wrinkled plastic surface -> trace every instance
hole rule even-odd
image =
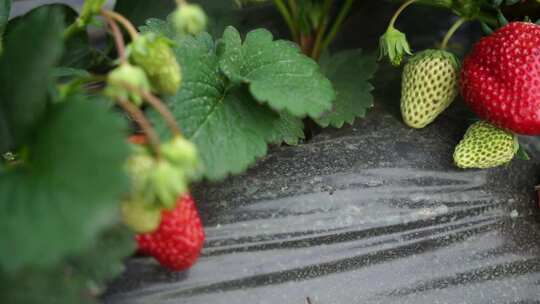
[[[194,191],[206,227],[207,241],[202,257],[190,271],[170,274],[149,258],[133,258],[128,261],[126,273],[112,285],[104,299],[109,304],[175,303],[208,304],[278,303],[304,304],[308,296],[313,304],[430,303],[540,303],[540,224],[534,187],[540,180],[539,140],[523,137],[522,142],[532,157],[531,161],[514,160],[509,166],[487,170],[458,170],[452,163],[453,149],[471,122],[469,113],[462,108],[459,101],[433,124],[422,130],[413,130],[403,125],[399,116],[399,71],[384,67],[378,73],[383,77],[375,82],[377,109],[351,127],[340,130],[326,130],[308,143],[295,147],[274,148],[268,157],[246,173],[216,185],[198,185]],[[412,33],[413,45],[433,46],[433,32],[443,35],[451,20],[419,9],[418,14],[404,17],[406,31]],[[376,1],[365,3],[371,18],[353,17],[351,29],[365,28],[365,40],[338,40],[341,46],[373,46],[390,13],[377,8]],[[456,40],[466,44],[471,40],[470,32],[463,30]]]
[[[461,114],[447,115],[423,130],[410,130],[399,119],[376,109],[368,118],[347,129],[321,134],[310,143],[295,147],[281,147],[249,172],[218,185],[201,185],[195,192],[207,229],[207,242],[202,258],[189,272],[175,274],[166,272],[148,257],[129,260],[127,273],[112,288],[106,303],[305,303],[306,296],[316,303],[532,303],[540,300],[540,230],[533,188],[537,181],[538,162],[516,160],[507,167],[488,170],[458,170],[453,166],[451,152],[468,124],[460,118]],[[528,140],[530,154],[537,155],[533,140]]]

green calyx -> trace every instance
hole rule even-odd
[[[195,4],[182,4],[170,15],[169,19],[172,23],[174,28],[178,33],[183,34],[189,34],[194,35],[198,34],[202,32],[206,29],[207,23],[207,17],[203,9],[199,5]]]
[[[403,71],[402,82],[401,111],[404,122],[409,126],[413,128],[422,128],[435,120],[453,101],[458,94],[459,63],[454,55],[448,52],[440,50],[428,50],[415,54],[407,63]]]
[[[385,33],[380,37],[379,44],[379,61],[384,57],[388,56],[389,59],[392,65],[396,66],[400,65],[405,54],[412,55],[412,53],[405,34],[396,29],[392,26],[390,26]]]
[[[519,144],[517,138],[514,134],[498,128],[484,121],[479,121],[470,126],[464,137],[456,147],[453,156],[455,165],[461,168],[479,168],[481,169],[495,167],[508,163],[513,159],[519,149]]]
[[[167,208],[172,208],[177,198],[188,190],[187,183],[188,182],[186,176],[183,171],[179,169],[166,160],[158,160],[150,175],[150,181],[152,189],[159,204]]]
[[[138,106],[142,105],[143,101],[142,97],[136,92],[132,92],[125,86],[128,85],[143,91],[150,91],[151,87],[145,72],[140,68],[127,63],[123,63],[108,74],[107,79],[107,86],[104,91],[105,95],[113,99],[128,100],[132,102]]]
[[[198,177],[200,170],[198,155],[194,144],[182,137],[178,136],[171,140],[160,145],[159,150],[159,155],[156,159],[151,155],[149,150],[145,146],[133,145],[133,153],[126,163],[126,170],[131,180],[131,199],[138,202],[151,209],[158,208],[172,208],[177,198],[188,190],[189,181]]]
[[[160,94],[173,95],[179,90],[181,83],[181,69],[171,48],[172,41],[162,36],[150,32],[140,36],[131,43],[127,50],[131,61],[142,68],[146,73],[150,81],[153,90]]]

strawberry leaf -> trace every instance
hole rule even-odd
[[[330,109],[335,96],[330,82],[319,72],[319,68],[316,62],[301,53],[297,47],[289,42],[280,40],[274,41],[271,33],[263,29],[254,30],[248,33],[243,44],[239,33],[234,27],[228,27],[224,33],[220,47],[220,65],[223,73],[236,84],[247,83],[250,91],[255,99],[277,111],[285,111],[292,115],[302,118],[307,115],[313,118],[317,118],[324,112]]]
[[[304,125],[302,120],[287,113],[281,113],[281,119],[275,121],[273,128],[276,131],[269,141],[270,143],[279,144],[283,142],[289,145],[297,145],[300,139],[304,139],[305,135],[303,129],[304,129]]]
[[[62,38],[63,26],[62,17],[58,10],[52,9],[43,9],[27,16],[26,22],[21,22],[8,32],[4,40],[4,49],[0,59],[0,153],[16,148],[28,136],[31,129],[41,119],[46,107],[46,95],[48,88],[48,78],[51,70],[60,58],[62,51]]]
[[[368,108],[373,107],[373,97],[371,93],[373,86],[368,82],[373,76],[377,68],[376,60],[374,56],[368,55],[364,55],[361,50],[347,50],[330,57],[323,57],[321,60],[321,70],[332,82],[336,92],[336,96],[332,110],[323,114],[316,122],[323,127],[332,126],[338,128],[342,127],[344,123],[353,124],[355,117],[364,117]]]
[[[38,303],[43,304],[93,304],[101,302],[97,298],[105,289],[105,283],[121,273],[123,269],[122,259],[134,251],[133,236],[127,229],[119,227],[113,227],[100,234],[96,241],[88,248],[75,256],[69,256],[56,265],[47,269],[32,267],[23,270],[14,275],[8,276],[4,273],[0,273],[0,283],[2,287],[2,298],[5,303],[16,304]]]
[[[220,68],[220,60],[213,40],[207,33],[196,37],[173,35],[166,22],[153,19],[142,30],[165,35],[175,42],[173,49],[178,61],[182,68],[183,78],[182,87],[176,95],[168,97],[164,100],[171,109],[185,136],[196,144],[205,170],[204,176],[212,180],[222,179],[229,174],[236,174],[244,171],[259,158],[266,154],[268,144],[286,142],[290,144],[296,144],[299,138],[303,138],[302,123],[300,119],[283,112],[276,112],[264,105],[260,105],[251,95],[246,85],[232,82],[224,75]],[[167,133],[163,123],[154,111],[150,115],[162,135]]]
[[[105,227],[109,225],[115,218],[117,204],[127,185],[123,170],[123,164],[128,152],[124,134],[125,122],[118,116],[110,112],[106,103],[95,98],[90,101],[81,96],[74,96],[69,100],[50,106],[42,122],[38,125],[39,131],[34,134],[27,144],[27,157],[23,157],[22,163],[6,167],[0,173],[0,207],[1,211],[0,229],[4,232],[0,241],[0,266],[4,271],[13,272],[24,267],[53,265],[66,255],[81,251]]]
[[[219,60],[214,50],[214,42],[207,33],[196,38],[188,36],[180,38],[174,50],[184,75],[183,85],[177,95],[166,98],[166,102],[170,107],[179,123],[185,136],[197,145],[205,170],[205,176],[212,180],[224,178],[228,173],[239,173],[243,171],[258,158],[266,154],[268,141],[273,141],[280,137],[275,130],[273,126],[279,122],[280,116],[265,107],[260,106],[254,101],[244,86],[229,86],[227,80],[221,73],[219,67]]]

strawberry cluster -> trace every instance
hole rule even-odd
[[[519,151],[519,145],[515,134],[540,135],[540,26],[530,22],[516,22],[508,23],[499,10],[498,21],[504,26],[495,32],[488,26],[484,26],[489,35],[479,41],[461,65],[456,56],[446,50],[449,40],[462,24],[479,17],[482,7],[471,1],[441,1],[438,6],[450,8],[461,17],[449,30],[439,49],[426,50],[412,55],[405,66],[402,78],[401,110],[404,123],[413,128],[423,128],[432,122],[450,105],[460,92],[467,105],[483,120],[472,125],[454,151],[454,163],[461,168],[486,168],[498,166],[510,162]],[[410,54],[408,44],[404,34],[397,35],[393,25],[400,12],[416,1],[412,0],[404,3],[393,18],[387,31],[380,39],[381,56],[388,56],[393,65],[399,65],[405,55]],[[501,1],[492,5],[498,10]]]
[[[125,169],[130,179],[131,190],[125,194],[121,204],[121,214],[124,224],[138,234],[137,238],[141,252],[154,256],[162,265],[172,270],[182,270],[192,265],[199,255],[204,241],[204,231],[192,198],[189,195],[189,182],[197,178],[200,173],[198,154],[194,144],[182,136],[180,129],[168,107],[160,100],[159,95],[175,95],[181,87],[182,81],[181,69],[173,50],[174,42],[163,35],[152,32],[139,33],[129,21],[115,12],[103,10],[102,14],[109,25],[119,56],[118,65],[107,74],[104,94],[114,101],[130,114],[139,125],[145,134],[140,138],[132,138],[132,153],[126,163]],[[198,5],[190,4],[185,1],[178,1],[177,9],[171,15],[177,35],[192,35],[203,31],[206,26],[206,15]],[[145,102],[152,107],[166,123],[172,134],[172,139],[163,142],[142,109]],[[128,45],[124,45],[124,38],[119,28],[120,23],[129,34],[131,41]],[[93,0],[102,4],[103,0]]]

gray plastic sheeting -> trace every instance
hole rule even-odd
[[[460,113],[448,114],[423,130],[413,130],[405,127],[399,119],[379,109],[371,113],[368,118],[342,130],[325,132],[302,146],[278,148],[249,172],[218,185],[200,185],[195,192],[206,225],[207,241],[202,258],[189,272],[175,274],[164,271],[150,258],[133,258],[127,264],[127,272],[111,288],[104,302],[113,304],[164,303],[269,303],[305,303],[308,296],[313,304],[361,303],[540,303],[540,230],[533,187],[538,182],[539,162],[515,160],[507,167],[481,171],[456,169],[452,163],[452,151],[469,123]],[[525,139],[531,155],[538,155],[534,139]]]

